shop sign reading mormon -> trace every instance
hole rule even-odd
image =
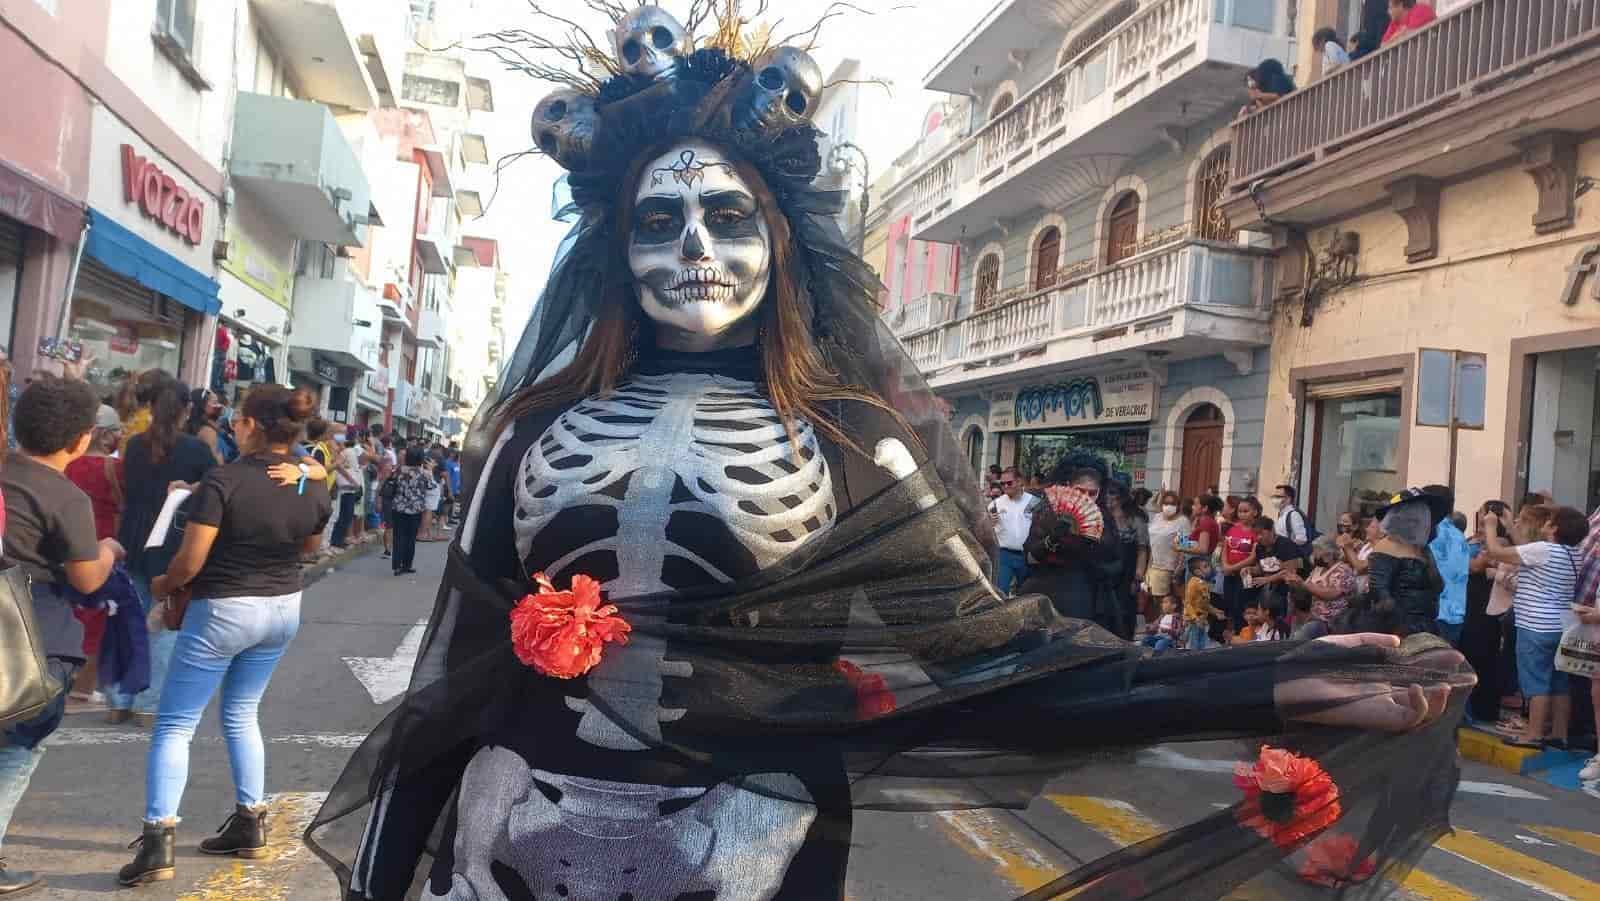
[[[157,221],[168,230],[182,238],[191,246],[198,245],[202,239],[204,222],[204,201],[181,187],[173,177],[160,169],[156,164],[137,154],[130,144],[121,144],[121,153],[125,203],[137,203],[145,217]]]
[[[995,431],[1031,430],[1069,427],[1082,427],[1148,421],[1153,417],[1156,392],[1155,382],[1150,372],[1142,368],[1100,376],[1074,376],[1046,384],[1027,386],[1019,390],[999,390],[991,395],[990,430]]]

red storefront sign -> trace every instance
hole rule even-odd
[[[191,245],[198,245],[202,239],[204,216],[204,202],[181,187],[172,176],[164,172],[155,164],[136,154],[132,145],[122,144],[121,149],[125,202],[137,203],[146,217],[157,221]]]

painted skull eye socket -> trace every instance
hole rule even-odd
[[[568,104],[562,100],[556,100],[550,104],[546,111],[544,118],[550,122],[558,122],[565,118],[568,112]]]
[[[553,133],[545,132],[538,136],[538,144],[541,150],[548,155],[553,156],[558,149],[558,143]]]
[[[674,35],[670,30],[662,26],[657,26],[650,31],[650,39],[655,48],[664,50],[670,48],[674,42]]]
[[[763,88],[774,91],[782,89],[785,85],[785,80],[782,71],[775,66],[764,69],[758,76],[758,81]]]
[[[807,100],[804,95],[797,91],[793,91],[788,94],[785,102],[789,109],[796,114],[802,114],[806,111],[807,105]]]
[[[642,55],[642,48],[638,41],[631,39],[624,43],[621,49],[623,57],[627,63],[632,64],[637,63],[640,59]]]

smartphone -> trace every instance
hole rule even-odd
[[[40,337],[38,344],[38,352],[40,356],[65,362],[81,362],[83,351],[82,341],[68,340],[51,337]]]

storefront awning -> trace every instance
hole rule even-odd
[[[214,315],[220,312],[219,282],[188,265],[104,215],[91,208],[88,212],[90,227],[85,246],[86,254],[112,270],[203,314]]]
[[[84,206],[26,172],[0,160],[0,212],[63,241],[71,242],[76,240],[81,232],[84,212]]]

